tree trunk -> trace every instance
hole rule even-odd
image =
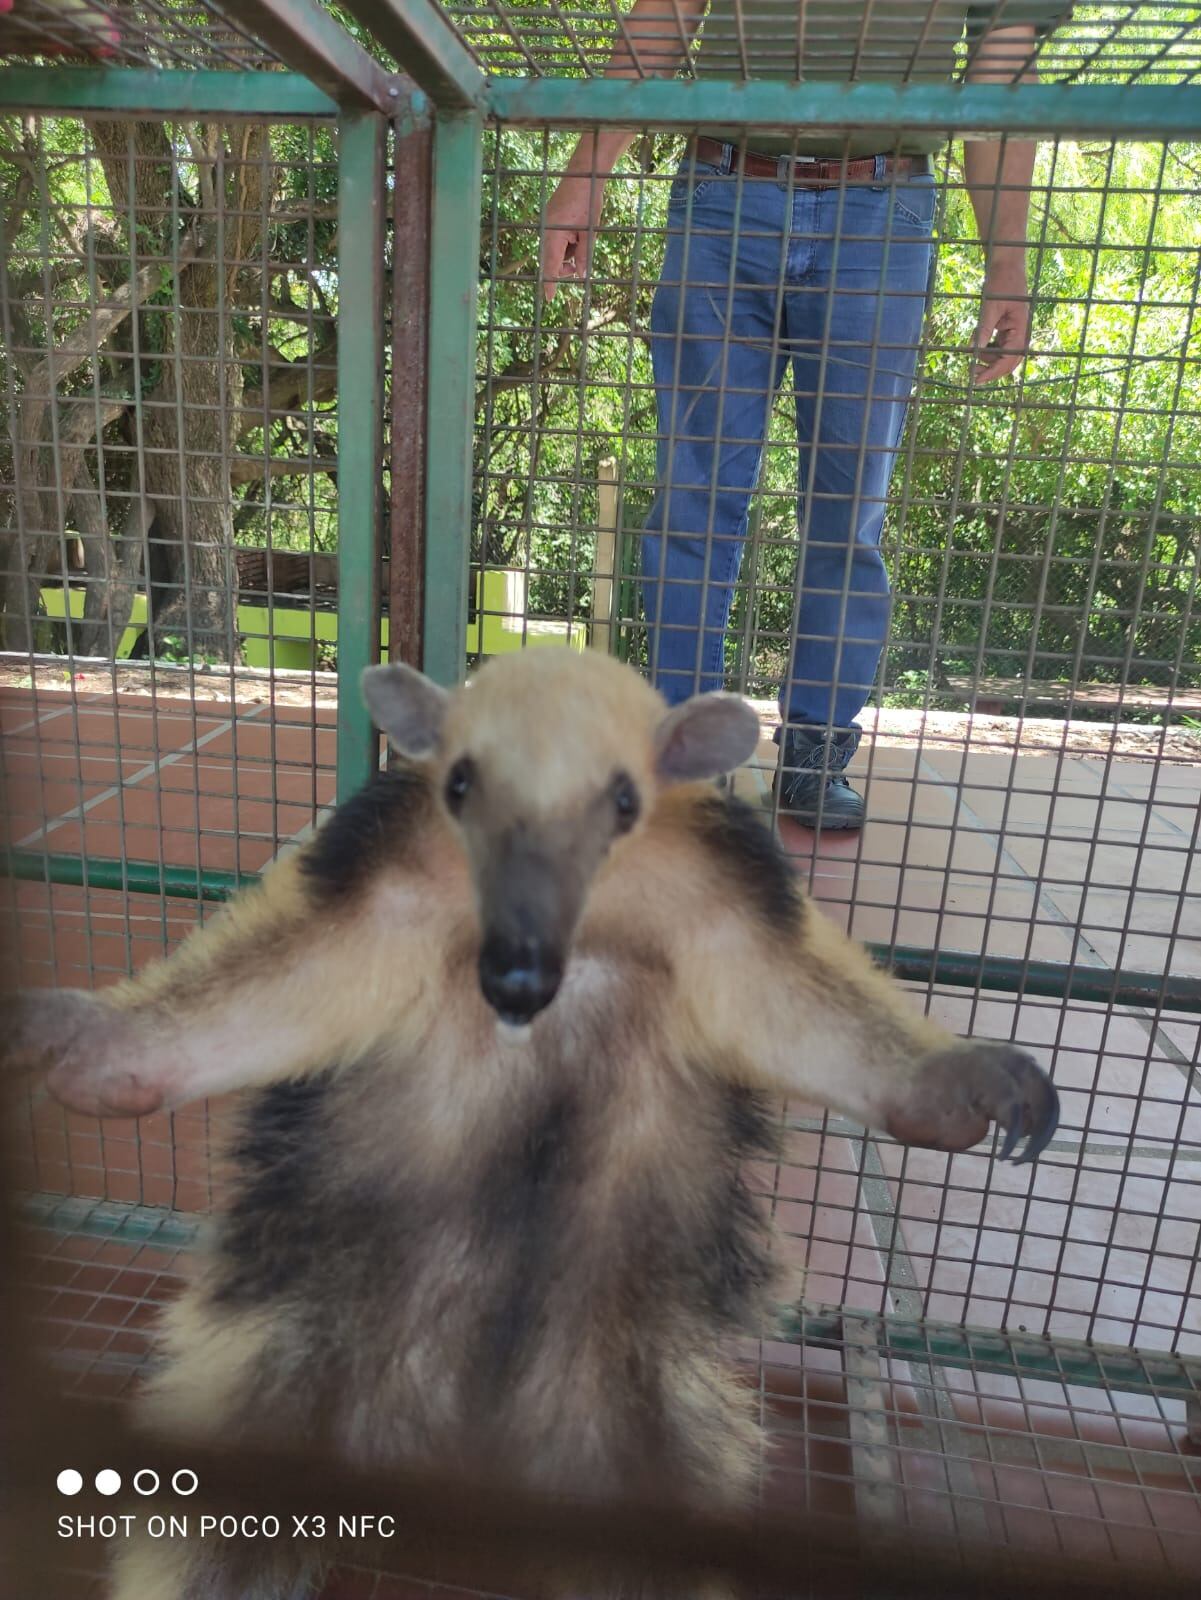
[[[151,645],[157,647],[166,633],[182,635],[188,655],[227,661],[241,658],[236,628],[236,583],[233,570],[234,531],[229,459],[233,443],[228,425],[242,405],[242,364],[233,355],[232,317],[218,314],[220,272],[212,261],[197,262],[180,280],[174,348],[162,354],[164,373],[145,415],[146,456],[142,464],[143,492],[154,502],[158,568],[168,588],[156,600],[150,622]]]
[[[265,126],[197,127],[188,136],[197,173],[195,196],[176,202],[180,180],[173,153],[160,125],[98,122],[94,133],[117,210],[137,232],[141,249],[174,263],[178,246],[171,233],[172,214],[199,213],[205,225],[194,256],[175,277],[173,313],[164,319],[168,332],[155,354],[162,376],[144,405],[144,451],[134,492],[153,505],[154,572],[146,572],[152,648],[167,634],[180,635],[188,655],[225,661],[241,659],[236,626],[236,582],[234,566],[234,499],[229,465],[243,403],[243,369],[236,353],[234,294],[240,274],[260,243],[262,217],[272,189],[269,136]],[[134,552],[123,551],[109,569],[124,574]],[[142,352],[150,350],[150,318],[143,318]],[[220,235],[225,261],[215,259]]]
[[[4,641],[10,648],[31,649],[43,574],[72,517],[85,533],[88,588],[83,622],[71,630],[77,648],[91,652],[118,640],[127,623],[139,573],[152,591],[152,636],[181,635],[190,655],[237,660],[234,500],[230,461],[239,432],[254,424],[247,415],[236,334],[238,288],[256,269],[275,180],[267,127],[180,124],[171,135],[162,123],[96,120],[90,132],[113,202],[113,238],[104,258],[119,276],[126,251],[128,281],[110,288],[44,358],[20,361],[12,467],[15,531],[0,538],[0,562],[9,574]],[[96,485],[91,454],[98,432],[132,405],[142,391],[142,449],[128,469]],[[41,147],[26,140],[24,185],[0,220],[0,279],[35,192]],[[263,372],[274,405],[277,389],[303,382],[307,367],[299,361],[293,371]],[[121,499],[131,507],[122,527],[106,525],[105,514]],[[9,296],[7,326],[21,334],[24,308]],[[152,520],[154,561],[145,571],[146,529]],[[127,393],[112,394],[114,377]],[[69,215],[54,225],[70,231]],[[45,288],[40,274],[29,293]],[[71,249],[87,254],[73,235]],[[17,344],[34,342],[26,330]]]
[[[154,517],[153,509],[145,499],[132,502],[119,540],[110,538],[99,495],[94,489],[75,493],[74,517],[84,537],[85,563],[87,578],[83,620],[72,625],[73,653],[82,656],[103,656],[114,660],[123,633],[129,625],[138,584],[143,570],[147,537]]]

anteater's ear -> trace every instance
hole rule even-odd
[[[400,753],[411,758],[421,758],[431,755],[437,746],[450,696],[448,692],[414,669],[401,663],[366,668],[360,682],[362,693],[373,720]]]
[[[716,777],[733,770],[754,753],[760,736],[758,718],[748,703],[739,696],[717,692],[694,696],[669,712],[659,725],[655,737],[656,766],[659,777],[667,783]]]

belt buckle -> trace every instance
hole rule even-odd
[[[785,154],[778,156],[777,165],[777,180],[782,184],[786,184],[797,166],[812,165],[819,163],[823,158],[812,155],[799,154],[795,156]]]

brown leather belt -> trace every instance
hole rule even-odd
[[[797,187],[836,185],[845,182],[878,180],[878,157],[853,158],[848,160],[800,155],[778,157],[735,148],[730,169],[733,174],[743,170],[748,177],[769,177],[791,182]],[[932,167],[928,157],[883,157],[881,177],[899,179],[930,174]],[[699,136],[692,141],[691,149],[696,160],[707,164],[722,165],[728,146],[721,141]]]

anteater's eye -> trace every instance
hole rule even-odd
[[[619,831],[625,832],[631,828],[639,815],[640,803],[637,790],[627,774],[619,773],[614,780],[612,792]]]
[[[475,769],[474,764],[469,757],[464,756],[454,763],[448,774],[445,787],[445,799],[449,810],[453,813],[457,813],[475,780]]]

